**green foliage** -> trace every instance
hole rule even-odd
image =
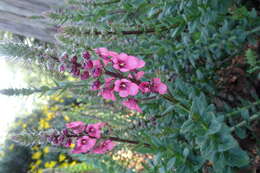
[[[145,60],[146,64],[144,69],[147,80],[154,77],[160,77],[168,86],[168,94],[149,100],[144,100],[140,95],[136,96],[142,103],[143,114],[135,114],[122,109],[118,101],[112,103],[98,99],[97,93],[91,94],[88,90],[90,80],[86,80],[82,85],[73,90],[75,82],[55,86],[54,88],[46,87],[35,90],[5,90],[5,93],[29,93],[46,91],[68,89],[76,100],[85,104],[85,109],[78,111],[71,109],[71,104],[63,104],[63,113],[67,113],[72,120],[80,120],[86,122],[92,122],[97,120],[109,122],[114,130],[116,137],[132,140],[140,140],[140,145],[119,145],[118,148],[126,147],[130,150],[152,155],[152,159],[148,159],[144,163],[144,172],[155,173],[173,172],[182,173],[199,173],[203,172],[216,173],[232,173],[244,168],[250,168],[254,159],[251,149],[243,145],[249,140],[259,149],[259,140],[256,128],[259,124],[259,82],[255,74],[259,71],[259,62],[258,57],[260,25],[259,10],[252,8],[252,3],[232,0],[188,0],[184,1],[160,0],[135,0],[95,1],[69,0],[66,7],[46,14],[60,27],[56,37],[60,42],[57,48],[53,48],[55,56],[47,56],[46,61],[39,63],[44,65],[51,60],[56,68],[60,64],[52,58],[65,52],[69,55],[81,55],[84,50],[91,50],[97,47],[106,47],[112,50],[137,56]],[[90,163],[104,172],[134,172],[135,170],[121,165],[109,155],[100,156],[80,154],[82,155],[71,155],[74,159]],[[28,47],[21,49],[14,44],[10,48],[18,51],[8,51],[9,47],[2,46],[9,55],[23,57],[29,55],[34,57],[45,50]],[[32,61],[35,65],[39,61]],[[245,60],[246,64],[240,63]]]

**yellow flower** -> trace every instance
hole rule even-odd
[[[37,160],[35,163],[35,165],[39,166],[42,162],[42,160]]]
[[[70,166],[73,166],[77,164],[77,163],[78,162],[74,161],[70,163]]]
[[[43,173],[43,170],[42,169],[38,169],[37,173]]]
[[[75,146],[75,144],[73,142],[71,145],[70,143],[70,148],[72,148],[72,150]]]
[[[49,147],[45,147],[43,150],[44,153],[48,153],[49,151]]]
[[[49,112],[45,115],[47,116],[46,119],[48,121],[54,118],[55,116],[56,115],[52,112]]]
[[[38,146],[34,146],[33,145],[32,150],[39,150],[39,147]]]
[[[33,159],[37,160],[37,159],[41,158],[42,154],[39,150],[38,152],[33,153],[32,158]]]
[[[9,150],[12,151],[13,151],[14,147],[14,144],[12,144],[9,146]]]
[[[70,118],[66,115],[65,114],[64,119],[65,121],[69,122],[70,120]]]
[[[54,168],[57,162],[55,161],[49,161],[51,162],[46,162],[44,166],[46,167],[44,168]]]
[[[70,165],[66,162],[62,163],[60,166],[61,168],[68,167]]]
[[[50,126],[48,122],[43,119],[40,119],[39,125],[39,129],[45,129],[50,128]]]
[[[59,157],[59,161],[61,162],[65,160],[66,158],[67,157],[63,154],[60,154]]]
[[[52,111],[56,111],[60,108],[58,106],[54,106],[49,109]]]
[[[25,128],[23,129],[27,128],[27,124],[22,124],[22,128]]]

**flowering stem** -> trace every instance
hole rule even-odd
[[[113,141],[120,142],[122,142],[132,144],[141,144],[141,142],[137,141],[128,140],[115,137],[109,137],[107,138]],[[149,147],[152,145],[145,143],[142,143],[146,146]]]
[[[113,77],[122,79],[123,78],[127,78],[122,75],[122,74],[109,71],[105,69],[105,74],[106,74]],[[139,83],[140,85],[140,81],[138,81],[138,80],[131,78],[128,79],[130,80],[138,85]]]

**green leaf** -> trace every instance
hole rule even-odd
[[[194,124],[192,120],[190,119],[186,121],[182,124],[180,131],[180,133],[184,134],[189,132],[192,131],[193,127],[194,129]]]
[[[170,159],[167,164],[167,169],[168,171],[172,169],[176,161],[176,158],[174,157]]]
[[[234,167],[234,166],[237,167],[243,167],[249,164],[249,158],[246,152],[239,148],[239,147],[235,147],[237,148],[234,148],[230,150],[229,150],[228,154],[225,155],[226,158],[225,158],[228,165]]]
[[[187,158],[189,154],[189,149],[187,148],[185,148],[183,152],[184,157]]]

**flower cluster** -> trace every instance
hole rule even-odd
[[[74,121],[76,122],[71,122],[66,124],[66,128],[61,131],[56,131],[51,134],[52,135],[47,136],[48,141],[55,145],[66,147],[70,147],[75,142],[75,146],[71,153],[79,154],[82,153],[98,154],[102,154],[107,152],[113,149],[116,145],[116,143],[109,139],[104,139],[106,138],[102,136],[102,128],[106,126],[108,124],[101,122],[93,124],[86,124],[80,121]]]
[[[90,78],[94,79],[93,83],[91,86],[91,90],[98,90],[100,95],[105,99],[115,101],[116,97],[115,92],[122,98],[126,99],[122,101],[122,105],[123,105],[132,110],[135,110],[139,112],[143,112],[142,111],[138,104],[138,100],[133,97],[140,93],[144,94],[148,93],[152,93],[165,94],[167,91],[167,86],[158,78],[154,78],[149,81],[143,81],[142,79],[145,73],[144,71],[139,70],[145,66],[144,61],[134,56],[129,55],[125,53],[119,53],[111,51],[106,48],[95,48],[94,51],[98,58],[94,60],[91,56],[89,52],[86,51],[82,53],[83,61],[79,62],[78,57],[74,55],[70,60],[67,54],[63,55],[60,59],[62,63],[60,67],[60,71],[64,71],[66,70],[73,74],[73,76],[78,77],[82,80],[85,80]],[[101,77],[103,77],[103,81]]]

